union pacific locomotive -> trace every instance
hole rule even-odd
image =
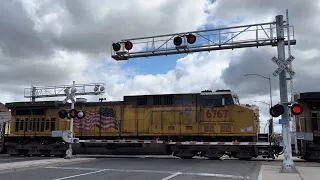
[[[236,94],[229,90],[218,90],[214,92],[210,91],[202,91],[201,93],[125,96],[123,101],[107,102],[95,102],[77,101],[75,105],[75,110],[83,110],[86,115],[83,119],[75,118],[73,124],[75,136],[80,139],[93,139],[97,140],[102,139],[117,140],[121,139],[150,140],[160,140],[166,142],[188,142],[192,141],[201,142],[256,142],[259,130],[259,111],[258,107],[254,106],[241,105]],[[67,143],[63,142],[60,137],[52,137],[52,131],[63,130],[70,130],[70,124],[69,119],[61,119],[58,113],[62,110],[70,110],[70,104],[64,104],[58,101],[40,101],[38,102],[21,102],[7,103],[6,105],[11,111],[12,118],[10,136],[6,137],[5,143],[6,153],[13,155],[64,155],[67,148]],[[139,152],[143,152],[142,147],[146,146],[147,151],[158,154],[160,153],[173,154],[173,148],[165,144],[156,144],[150,145],[142,144],[113,144],[106,143],[105,148],[110,151],[117,152],[117,149],[128,148],[140,148]],[[92,146],[97,146],[97,144],[91,145],[80,143],[74,146],[74,152],[81,151]],[[178,155],[192,157],[199,150],[193,150],[192,154]],[[216,157],[224,154],[223,150],[216,155],[213,149],[211,150]]]
[[[134,96],[124,96],[123,101],[101,102],[88,102],[84,99],[79,98],[75,104],[75,109],[85,112],[85,117],[81,119],[75,118],[73,122],[73,130],[80,141],[73,144],[73,153],[88,154],[135,154],[172,155],[182,158],[191,158],[195,156],[203,156],[212,159],[218,159],[224,155],[244,159],[260,156],[272,158],[276,155],[281,154],[282,148],[277,138],[260,133],[259,123],[259,110],[257,106],[240,104],[238,97],[235,93],[229,90],[221,90],[211,91],[207,90],[200,93],[170,94],[142,95]],[[2,152],[12,155],[39,156],[43,155],[48,156],[52,155],[64,156],[69,145],[61,137],[53,136],[53,132],[70,130],[70,122],[68,118],[61,118],[61,111],[70,111],[70,104],[64,104],[60,101],[38,101],[36,102],[20,102],[6,103],[6,107],[11,110],[10,132],[7,132],[2,143]]]

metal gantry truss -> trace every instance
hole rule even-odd
[[[66,96],[69,95],[65,92],[68,91],[72,88],[72,85],[60,85],[58,86],[54,86],[36,87],[32,86],[31,88],[25,88],[24,93],[24,97],[26,98],[30,98],[35,101],[35,98],[45,98],[62,96]],[[75,95],[97,95],[101,94],[105,92],[105,84],[103,83],[91,83],[87,84],[75,84],[75,86],[76,90]]]
[[[254,24],[246,25],[204,30],[178,33],[146,37],[128,39],[124,39],[118,42],[120,43],[131,42],[134,47],[130,50],[126,50],[123,46],[119,51],[115,51],[111,46],[111,57],[116,60],[127,60],[131,58],[136,58],[156,56],[169,55],[177,54],[198,52],[231,49],[251,47],[268,46],[277,46],[276,29],[276,22],[269,22],[267,23]],[[284,39],[291,39],[290,44],[295,46],[296,42],[294,35],[294,26],[285,26],[285,28],[290,28],[293,35],[286,35]],[[188,44],[186,38],[187,34],[192,34],[196,36],[196,42],[193,44]],[[183,37],[183,43],[179,46],[174,46],[173,39],[178,36]],[[285,45],[288,45],[288,40],[285,40]]]

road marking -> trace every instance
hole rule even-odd
[[[86,173],[75,175],[65,177],[54,179],[55,180],[59,180],[68,179],[76,177],[83,176],[91,174],[98,173],[106,170],[104,169],[96,171],[95,171],[87,173]]]
[[[257,180],[262,180],[262,176],[264,167],[262,164],[261,166]]]
[[[74,170],[88,170],[95,171],[90,173],[97,173],[103,171],[123,172],[127,172],[144,173],[156,173],[171,174],[172,177],[169,176],[165,178],[171,177],[170,178],[174,177],[173,175],[177,176],[178,175],[198,176],[209,177],[214,177],[233,178],[244,179],[248,179],[251,177],[245,176],[229,175],[225,174],[221,174],[205,173],[191,173],[183,172],[165,171],[146,170],[139,170],[121,169],[105,169],[91,168],[73,167],[60,167],[48,166],[50,167],[45,167],[43,168],[55,169]],[[88,174],[89,173],[84,173],[84,175]],[[57,180],[63,180],[61,179],[54,179]],[[168,179],[164,179],[162,180],[166,180]]]
[[[182,172],[178,172],[176,173],[161,179],[162,180],[168,180],[172,178],[181,174],[182,174]]]

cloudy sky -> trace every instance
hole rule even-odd
[[[133,59],[123,62],[117,62],[110,57],[111,42],[122,39],[212,28],[245,24],[269,22],[275,20],[275,16],[280,14],[285,16],[286,9],[289,9],[290,23],[294,28],[297,45],[291,47],[292,55],[296,57],[293,64],[293,68],[296,73],[294,77],[294,91],[298,92],[311,91],[318,91],[320,87],[316,80],[320,74],[318,61],[320,43],[317,38],[320,31],[318,24],[320,15],[320,0],[219,0],[215,1],[209,0],[92,0],[3,0],[0,6],[0,101],[4,103],[14,101],[28,101],[24,96],[24,89],[32,85],[43,86],[71,84],[74,79],[78,83],[106,83],[106,92],[103,96],[110,100],[122,100],[123,95],[159,93],[170,93],[199,92],[205,89],[215,89],[228,88],[234,90],[240,97],[240,102],[244,104],[258,103],[262,111],[260,120],[265,121],[268,117],[268,106],[254,101],[262,101],[269,102],[269,91],[268,81],[255,76],[243,76],[247,73],[257,73],[272,78],[273,96],[273,103],[279,103],[278,78],[271,75],[277,67],[270,59],[276,55],[276,47],[265,47],[218,51],[137,59]],[[101,96],[85,97],[91,100],[96,100]],[[255,38],[255,34],[248,34],[248,39]],[[279,125],[276,130],[280,130]]]

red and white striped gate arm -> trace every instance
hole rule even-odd
[[[84,143],[118,143],[137,144],[160,144],[179,145],[213,145],[211,146],[220,145],[246,145],[244,146],[253,145],[270,145],[270,143],[268,142],[166,142],[158,140],[96,140],[93,139],[89,140],[79,140],[79,142]],[[272,142],[271,145],[273,144]]]
[[[167,144],[174,145],[247,145],[245,146],[250,145],[270,145],[270,143],[268,142],[170,142]],[[273,144],[272,142],[271,145]]]
[[[165,143],[163,141],[153,140],[96,140],[90,139],[92,140],[79,140],[79,142],[86,143],[131,143],[135,144],[139,143],[144,144],[161,144]]]

